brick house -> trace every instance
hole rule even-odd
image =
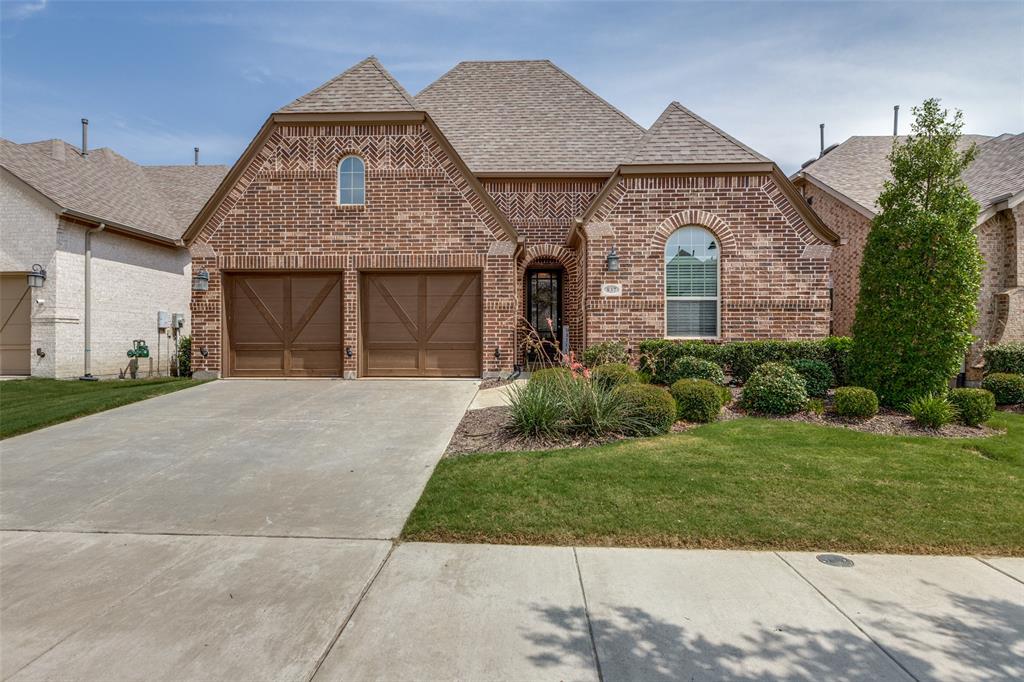
[[[612,338],[632,344],[651,337],[730,339],[823,337],[829,326],[828,260],[837,236],[818,218],[774,163],[674,102],[648,131],[548,61],[463,62],[413,97],[372,57],[272,114],[185,234],[195,268],[209,272],[209,289],[192,294],[194,369],[219,376],[495,376],[531,358],[523,349],[526,325],[567,351]]]
[[[976,340],[967,359],[969,378],[978,378],[983,346],[1003,342],[1024,340],[1024,134],[995,136],[966,135],[961,138],[961,145],[977,144],[977,156],[964,175],[964,182],[981,208],[975,229],[980,249],[986,263],[978,303],[979,321],[974,330]],[[793,176],[794,182],[819,216],[842,239],[831,260],[833,287],[833,333],[841,335],[851,334],[859,292],[859,272],[864,249],[883,183],[890,178],[888,155],[894,141],[893,136],[854,136],[809,163]]]
[[[139,361],[140,376],[167,375],[175,335],[189,333],[190,256],[180,237],[228,170],[223,166],[140,166],[106,147],[86,151],[57,139],[21,144],[0,138],[0,374],[70,379],[89,373],[96,377],[116,377],[128,363],[127,352],[138,338],[147,342],[152,355]],[[27,275],[35,266],[46,271],[41,287],[29,288]],[[172,317],[162,329],[158,320],[158,313],[181,314],[182,326],[175,329]]]

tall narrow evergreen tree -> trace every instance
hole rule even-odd
[[[902,145],[895,141],[890,157],[892,180],[886,182],[878,201],[880,211],[872,222],[860,271],[860,295],[853,329],[854,345],[851,360],[852,382],[874,390],[883,404],[900,408],[919,395],[942,392],[960,367],[972,338],[971,331],[977,319],[976,302],[980,287],[983,262],[973,230],[979,209],[960,176],[974,158],[974,147],[959,152],[958,143],[963,124],[961,111],[950,117],[934,98],[913,109],[913,132]]]

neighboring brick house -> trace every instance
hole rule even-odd
[[[976,341],[968,358],[969,378],[975,378],[980,370],[981,352],[985,345],[1024,340],[1024,134],[996,136],[964,135],[960,146],[977,145],[977,156],[962,178],[981,209],[976,227],[979,246],[986,263],[978,303],[979,321],[974,330]],[[867,238],[884,182],[890,178],[888,156],[894,141],[893,136],[855,136],[828,151],[821,157],[805,165],[793,178],[813,209],[842,240],[832,257],[831,268],[833,283],[833,333],[843,335],[851,334],[859,295],[859,271]]]
[[[168,374],[173,331],[158,329],[158,312],[183,314],[183,325],[176,333],[189,333],[190,258],[180,236],[228,170],[223,166],[140,166],[106,148],[83,151],[58,139],[21,144],[0,139],[0,354],[0,374],[70,379],[89,373],[96,377],[116,377],[129,361],[126,354],[137,338],[147,342],[152,356],[139,362],[140,376]],[[27,275],[36,265],[46,270],[42,288],[29,288]],[[89,325],[85,314],[86,282],[91,296]],[[91,339],[88,371],[86,367],[86,326]]]
[[[816,217],[776,165],[674,102],[648,131],[548,61],[462,62],[413,98],[371,57],[272,114],[186,233],[195,268],[209,273],[209,289],[192,295],[194,367],[215,376],[492,376],[524,362],[525,322],[567,351],[612,338],[634,344],[651,337],[731,339],[823,337],[829,332],[828,258],[837,237]]]

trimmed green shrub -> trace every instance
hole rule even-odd
[[[752,411],[767,414],[790,414],[800,411],[806,403],[808,398],[804,381],[798,372],[790,366],[784,363],[768,362],[756,368],[744,386],[741,401],[744,407]]]
[[[604,384],[607,388],[613,388],[621,384],[636,383],[641,383],[639,375],[637,371],[627,364],[621,363],[609,363],[597,366],[591,373],[591,380]]]
[[[510,417],[511,429],[522,435],[532,437],[552,437],[558,435],[564,428],[563,420],[564,412],[559,387],[552,381],[531,381],[524,384],[514,383],[509,387],[508,400],[511,412]]]
[[[702,379],[718,385],[725,385],[725,376],[721,367],[714,362],[691,356],[682,356],[673,362],[666,378],[673,384],[680,379]]]
[[[667,433],[676,419],[676,404],[671,394],[663,388],[648,384],[624,384],[614,390],[614,395],[623,407],[625,425],[624,432],[633,435],[651,435]]]
[[[820,398],[810,398],[805,407],[805,411],[818,415],[824,414],[825,410],[825,402]]]
[[[594,344],[585,349],[582,355],[582,362],[586,367],[595,368],[601,365],[616,363],[627,364],[629,359],[626,344],[616,341],[608,341]]]
[[[724,350],[724,358],[734,377],[744,383],[758,366],[769,362],[787,363],[800,359],[809,359],[827,361],[828,353],[822,341],[785,341],[764,340],[760,341],[733,342],[726,344]]]
[[[945,395],[949,379],[957,374],[972,339],[972,329],[978,317],[976,307],[983,263],[974,229],[979,209],[961,177],[975,156],[974,145],[962,150],[958,145],[963,124],[960,111],[950,120],[935,98],[914,109],[913,133],[902,142],[895,142],[889,157],[892,180],[886,182],[877,202],[879,210],[869,231],[860,271],[860,291],[854,326],[854,345],[851,361],[852,382],[875,390],[882,405],[901,406],[924,394]]]
[[[976,388],[957,388],[950,391],[949,399],[957,411],[961,422],[969,426],[978,426],[992,417],[995,411],[996,403],[994,395],[988,390]]]
[[[853,386],[836,388],[834,395],[834,409],[837,415],[842,417],[862,419],[872,417],[878,413],[879,405],[877,395],[871,389]]]
[[[822,361],[810,359],[797,359],[789,363],[804,379],[808,396],[820,398],[826,396],[829,388],[833,385],[834,377],[829,365]]]
[[[1007,373],[993,373],[983,377],[982,388],[993,393],[997,405],[1008,405],[1024,403],[1024,375]]]
[[[705,379],[689,378],[682,378],[672,384],[670,391],[672,396],[675,400],[677,417],[688,421],[704,423],[714,421],[718,416],[723,405],[723,398],[721,387]]]
[[[824,352],[823,360],[828,363],[833,374],[835,386],[843,386],[848,383],[850,354],[853,347],[853,339],[849,337],[828,337],[820,342]]]
[[[732,391],[728,387],[724,386],[719,386],[718,388],[720,392],[722,405],[725,406],[731,403],[733,399]]]
[[[700,358],[723,366],[723,345],[694,340],[682,341],[675,341],[664,339],[649,339],[641,342],[638,346],[640,371],[649,374],[652,382],[667,385],[671,384],[674,380],[671,376],[671,369],[673,364],[678,358],[686,356]]]
[[[567,367],[558,366],[541,369],[532,372],[528,383],[546,383],[559,385],[574,378],[571,371]]]
[[[1024,374],[1024,342],[1012,342],[987,347],[983,352],[985,363],[985,374],[997,373]]]
[[[913,399],[908,406],[909,411],[916,422],[928,428],[937,429],[953,421],[957,416],[956,408],[943,394],[927,394]]]

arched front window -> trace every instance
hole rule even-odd
[[[665,256],[666,336],[671,337],[719,337],[719,244],[712,234],[704,228],[693,226],[679,228],[666,241]]]
[[[356,156],[347,156],[341,160],[338,169],[338,203],[344,205],[363,205],[365,201],[365,168],[363,160]]]

